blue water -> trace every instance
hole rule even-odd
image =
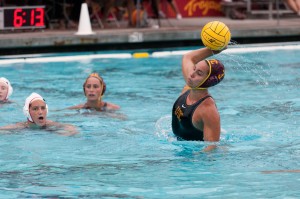
[[[197,142],[177,141],[172,134],[170,124],[171,109],[184,84],[181,72],[181,54],[142,59],[126,58],[77,59],[79,61],[53,61],[55,56],[61,57],[65,55],[48,55],[51,61],[3,63],[4,58],[0,60],[0,75],[9,79],[14,88],[14,92],[10,99],[15,103],[0,106],[0,126],[26,120],[21,111],[25,98],[32,92],[37,92],[45,98],[49,107],[48,119],[64,123],[70,123],[76,126],[81,133],[73,137],[66,137],[40,130],[26,130],[12,134],[0,134],[0,198],[250,198],[299,198],[300,173],[281,172],[268,174],[262,171],[281,170],[300,170],[300,139],[299,135],[300,99],[299,95],[300,83],[300,49],[298,44],[294,49],[278,48],[275,44],[268,50],[255,46],[253,52],[249,51],[250,45],[236,47],[216,56],[225,63],[226,75],[224,81],[210,90],[217,104],[221,117],[222,134],[217,150],[207,153],[200,152],[209,143]],[[81,85],[90,72],[99,72],[107,84],[104,100],[120,105],[121,109],[117,114],[126,115],[127,119],[112,118],[102,113],[68,110],[62,109],[85,101]],[[167,49],[175,51],[183,49]]]

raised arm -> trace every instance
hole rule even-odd
[[[213,55],[214,54],[213,51],[205,47],[206,48],[203,48],[191,51],[185,54],[182,59],[182,70],[183,76],[186,82],[188,75],[188,69],[192,67],[194,67],[194,65],[200,61],[205,59]]]

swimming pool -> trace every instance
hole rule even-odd
[[[297,198],[300,194],[299,187],[300,173],[275,173],[267,174],[261,171],[300,169],[299,159],[300,155],[299,121],[300,113],[299,83],[300,65],[300,44],[284,44],[263,46],[249,45],[233,47],[216,57],[225,63],[226,71],[225,80],[211,90],[221,114],[222,133],[218,149],[209,153],[198,152],[209,144],[200,142],[176,141],[171,131],[170,122],[172,105],[178,96],[184,83],[182,77],[180,65],[182,53],[190,49],[160,49],[165,51],[150,52],[150,57],[145,59],[135,59],[131,57],[132,52],[95,53],[48,55],[39,55],[23,58],[1,57],[0,62],[0,74],[10,80],[14,88],[14,92],[10,99],[17,103],[0,107],[0,126],[26,120],[21,109],[25,99],[31,92],[39,92],[46,100],[49,107],[49,120],[75,124],[81,133],[73,137],[66,137],[38,130],[0,135],[0,198],[228,198]],[[79,112],[72,110],[56,111],[83,102],[82,83],[89,73],[96,71],[102,75],[107,84],[107,91],[104,99],[121,106],[120,114],[127,114],[127,120],[122,120],[108,117],[100,113]]]

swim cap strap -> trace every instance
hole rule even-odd
[[[205,61],[209,67],[209,72],[206,78],[197,86],[191,89],[208,89],[206,88],[201,88],[200,86],[204,84],[210,76],[211,75],[212,67],[210,63],[210,61],[209,63],[206,59]]]

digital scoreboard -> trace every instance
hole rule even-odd
[[[11,29],[38,29],[45,28],[45,6],[24,6],[22,7],[0,7],[0,30]]]

